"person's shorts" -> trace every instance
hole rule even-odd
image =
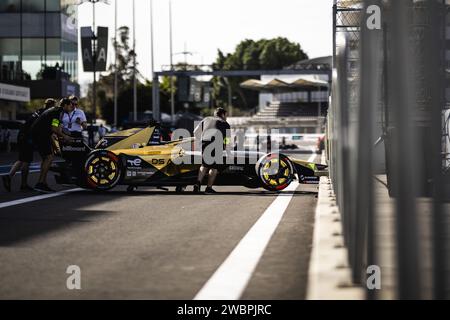
[[[202,165],[207,168],[212,169],[220,169],[224,164],[222,163],[223,161],[216,163],[215,158],[216,152],[216,148],[213,148],[210,152],[208,149],[208,153],[205,153],[205,149],[214,142],[212,141],[202,141]]]
[[[43,159],[53,154],[52,142],[50,134],[49,136],[44,135],[46,136],[37,136],[34,142],[36,146],[37,150],[42,158]]]
[[[18,141],[18,160],[23,162],[30,163],[34,160],[33,159],[34,147],[32,142],[31,139],[25,140],[27,139],[23,139]]]

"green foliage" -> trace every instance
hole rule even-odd
[[[304,59],[308,58],[307,54],[303,51],[298,43],[294,43],[285,38],[280,37],[273,39],[263,39],[256,41],[247,39],[238,44],[234,52],[226,55],[218,49],[218,55],[213,67],[217,70],[274,70],[281,69]],[[257,105],[258,101],[258,93],[241,89],[239,84],[250,78],[247,77],[235,77],[227,79],[216,77],[213,80],[213,98],[217,106],[228,106],[228,86],[231,86],[233,100],[232,101],[233,106],[243,110],[247,110]]]
[[[128,119],[129,115],[133,110],[133,87],[128,85],[122,90],[118,96],[118,113],[119,125],[124,121],[122,120]],[[137,101],[138,113],[153,109],[152,108],[152,91],[151,84],[148,82],[144,83],[139,83],[137,86]],[[114,118],[114,100],[109,98],[101,102],[102,107],[102,118],[106,120],[107,122],[112,123]]]
[[[238,44],[234,52],[229,54],[225,54],[219,50],[213,68],[217,70],[272,70],[279,69],[293,64],[308,57],[302,50],[299,44],[291,42],[285,38],[274,38],[276,39],[245,40]],[[119,126],[133,110],[133,62],[135,54],[129,44],[130,39],[128,27],[120,27],[117,41],[118,55],[118,64],[117,68],[118,78],[118,112]],[[241,89],[239,84],[249,78],[235,77],[227,79],[216,77],[212,79],[213,85],[212,97],[215,106],[227,107],[228,103],[228,87],[231,87],[232,97],[232,104],[237,115],[239,109],[244,114],[254,108],[258,103],[258,93]],[[97,84],[97,117],[103,117],[108,123],[113,123],[114,89],[115,66],[110,65],[107,74],[101,76]],[[137,70],[137,79],[138,113],[152,109],[152,83],[145,79]],[[170,106],[171,86],[169,77],[163,77],[160,86],[160,103],[162,112],[170,113]],[[81,104],[88,115],[92,114],[92,84],[88,90],[87,98],[81,100]],[[189,65],[181,63],[174,66],[174,70],[196,70]],[[177,102],[176,111],[184,107]],[[173,89],[176,94],[177,84],[175,79]]]
[[[132,49],[129,44],[130,39],[128,27],[124,26],[119,28],[119,32],[116,45],[117,45],[118,61],[117,65],[118,85],[118,118],[119,126],[126,119],[133,110],[133,66],[135,53]],[[107,74],[101,76],[97,83],[97,117],[101,117],[109,123],[114,122],[114,88],[115,74],[116,70],[114,64],[109,66]],[[143,112],[148,110],[152,110],[152,83],[143,77],[137,68],[136,76],[137,82],[137,100],[138,112]],[[170,92],[170,81],[163,79],[160,98],[161,104],[161,112],[167,112],[170,108],[169,104]],[[89,85],[87,97],[81,101],[82,105],[89,115],[92,114],[92,102],[93,86]]]
[[[27,113],[32,113],[37,110],[43,107],[44,105],[45,99],[34,99],[24,104],[24,109],[25,109]]]

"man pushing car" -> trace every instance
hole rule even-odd
[[[61,123],[62,112],[67,113],[71,111],[72,105],[71,100],[65,98],[60,101],[59,106],[52,107],[41,114],[40,117],[36,120],[31,128],[33,142],[42,158],[41,168],[39,180],[34,189],[43,193],[53,192],[53,190],[48,187],[47,180],[47,175],[52,162],[55,150],[54,135],[67,141],[72,141],[71,137],[63,133]]]
[[[207,117],[194,129],[194,136],[200,138],[202,147],[202,165],[199,170],[198,179],[197,183],[194,187],[194,192],[200,192],[203,179],[208,173],[208,179],[207,186],[205,190],[205,194],[211,194],[218,193],[212,188],[218,173],[218,169],[220,165],[223,165],[222,161],[217,162],[218,159],[223,160],[223,153],[230,141],[229,135],[230,125],[226,120],[227,116],[227,111],[223,108],[217,108],[214,113],[214,117]],[[217,152],[221,155],[216,158],[216,152]]]

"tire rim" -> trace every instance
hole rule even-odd
[[[87,164],[86,169],[88,180],[93,187],[101,189],[104,188],[108,188],[114,185],[118,178],[120,174],[119,167],[115,159],[114,159],[108,155],[99,155],[91,159]]]
[[[292,169],[290,164],[287,160],[282,157],[278,157],[274,155],[267,157],[261,164],[260,169],[260,176],[266,186],[272,189],[281,190],[287,187],[291,183],[292,179]]]

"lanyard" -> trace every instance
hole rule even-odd
[[[67,113],[69,120],[69,124],[71,127],[72,121],[72,120],[77,110],[78,109],[74,109],[73,113],[72,111],[72,115],[71,117],[69,113]]]

